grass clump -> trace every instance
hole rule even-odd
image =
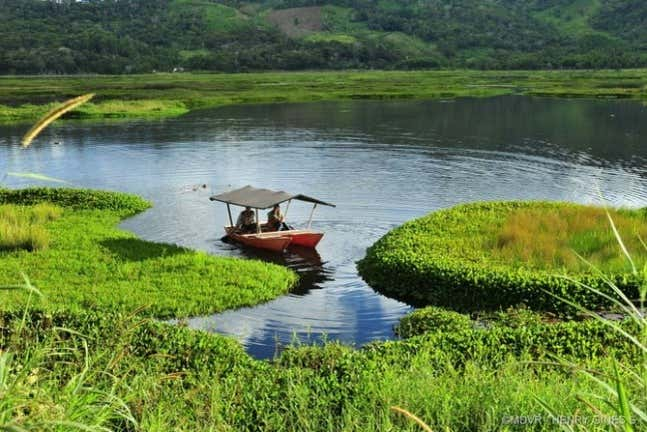
[[[591,295],[585,285],[608,292],[607,277],[619,286],[629,298],[637,299],[640,280],[632,271],[632,263],[623,257],[604,209],[564,203],[532,202],[491,202],[469,204],[433,213],[393,230],[368,249],[366,257],[358,264],[360,272],[370,285],[391,296],[421,305],[437,305],[465,311],[492,310],[525,304],[532,309],[565,313],[574,311],[572,307],[554,296],[568,299],[595,310],[610,304],[605,298]],[[633,240],[627,246],[633,257],[634,264],[640,267],[647,261],[647,253],[641,244],[640,235],[647,234],[647,212],[640,210],[615,210],[610,213],[622,235]],[[593,263],[593,267],[582,262],[577,255]]]
[[[116,118],[156,118],[175,117],[186,113],[189,111],[182,101],[156,100],[108,100],[95,104],[88,104],[68,114],[66,118],[87,119]]]
[[[23,269],[27,269],[34,284],[40,288],[46,300],[36,306],[57,310],[133,310],[147,305],[145,313],[159,317],[180,317],[218,312],[226,309],[250,305],[269,300],[287,292],[296,281],[296,275],[285,268],[256,261],[216,257],[177,246],[144,241],[114,227],[124,218],[138,213],[151,206],[148,202],[131,195],[99,191],[35,188],[16,190],[0,190],[0,203],[19,205],[36,215],[44,216],[43,203],[58,206],[61,210],[60,217],[47,223],[47,230],[52,240],[49,247],[35,255],[10,250],[0,254],[0,284],[10,285]],[[24,305],[23,296],[16,291],[3,294],[3,309],[19,309]]]
[[[41,204],[31,207],[11,205],[0,205],[0,251],[5,251],[22,250],[33,251],[45,249],[49,243],[49,235],[44,225],[48,222],[52,221],[60,217],[61,213],[61,209],[49,204]]]
[[[578,272],[590,269],[591,265],[604,272],[609,273],[626,271],[628,262],[619,252],[619,245],[610,226],[607,212],[604,208],[563,206],[555,208],[531,208],[512,212],[506,219],[496,235],[496,243],[492,249],[492,258],[518,266],[525,266],[538,269],[553,269]],[[620,233],[626,234],[627,247],[632,251],[635,259],[644,262],[647,254],[641,243],[641,238],[647,238],[647,220],[643,212],[611,211],[610,214]],[[581,259],[578,254],[585,258],[586,262]]]
[[[427,308],[419,309],[404,317],[400,321],[396,329],[396,333],[401,337],[405,338],[426,333],[431,331],[458,332],[471,329],[474,325],[469,316],[455,312],[432,306]]]

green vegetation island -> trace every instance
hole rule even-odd
[[[210,430],[317,431],[418,431],[421,426],[398,408],[417,415],[434,430],[554,430],[561,416],[588,417],[587,430],[609,430],[609,423],[639,426],[646,406],[644,373],[647,329],[644,318],[630,313],[618,322],[572,315],[555,318],[556,301],[545,301],[551,294],[531,286],[526,287],[532,307],[509,308],[509,299],[496,293],[498,281],[494,279],[485,309],[477,303],[456,302],[458,309],[471,309],[471,313],[460,313],[435,306],[438,297],[416,284],[438,257],[443,244],[451,245],[448,261],[463,259],[475,262],[484,270],[500,256],[516,256],[537,269],[585,271],[569,257],[567,248],[575,244],[590,246],[586,255],[604,271],[632,273],[624,259],[609,259],[615,237],[603,226],[607,216],[603,209],[562,204],[501,203],[478,204],[437,212],[392,231],[370,249],[359,270],[371,280],[375,261],[399,270],[399,288],[421,292],[419,309],[404,318],[397,329],[400,340],[372,343],[360,349],[332,342],[317,346],[294,344],[271,361],[253,360],[234,340],[161,321],[258,303],[288,292],[296,276],[283,267],[255,261],[219,258],[175,246],[143,241],[114,227],[120,220],[146,210],[151,204],[133,195],[89,190],[31,188],[27,189],[0,189],[0,297],[0,427],[6,430],[112,430],[127,431]],[[647,230],[644,211],[612,211],[620,232]],[[564,220],[564,235],[551,239],[542,223],[556,217]],[[544,238],[529,257],[522,254],[529,236],[544,232]],[[609,299],[591,290],[586,306],[609,307]],[[559,260],[548,265],[541,254],[558,247]],[[533,412],[544,421],[521,423],[520,415]],[[519,227],[539,218],[526,236]],[[456,274],[438,275],[447,278],[442,292]],[[632,262],[642,266],[645,251]],[[455,281],[454,290],[461,288],[466,277]],[[644,301],[644,279],[639,293]]]
[[[424,218],[407,223],[389,233],[368,249],[366,258],[359,263],[360,272],[371,286],[390,296],[413,303],[432,304],[463,311],[486,310],[512,307],[522,304],[536,310],[558,313],[576,312],[565,300],[593,309],[612,305],[608,299],[590,295],[592,288],[612,296],[609,284],[616,285],[629,299],[638,299],[643,277],[635,271],[646,266],[647,250],[641,242],[647,232],[647,209],[633,210],[610,210],[567,203],[543,202],[512,202],[472,203],[433,213]],[[632,261],[623,255],[609,220],[623,237],[627,249],[633,251]]]
[[[121,118],[130,119],[152,119],[178,116],[193,110],[236,104],[261,103],[280,103],[354,99],[447,99],[461,97],[483,97],[514,94],[553,97],[581,97],[634,99],[647,102],[647,69],[626,70],[574,71],[477,71],[463,70],[415,71],[274,72],[239,74],[186,73],[106,76],[50,76],[46,77],[10,76],[0,77],[0,123],[32,122],[59,102],[86,93],[96,93],[95,100],[67,114],[64,118],[91,119]]]

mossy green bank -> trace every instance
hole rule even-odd
[[[31,207],[45,203],[60,209],[60,216],[44,224],[52,239],[43,250],[0,252],[0,396],[0,428],[9,430],[232,431],[417,431],[419,426],[389,408],[398,405],[418,415],[435,430],[470,431],[555,430],[550,419],[521,427],[504,423],[510,415],[536,416],[542,412],[537,398],[549,404],[562,416],[616,416],[614,408],[600,403],[588,408],[577,397],[598,391],[596,384],[569,368],[549,364],[556,354],[580,367],[612,374],[615,359],[631,365],[641,361],[643,353],[623,336],[597,321],[547,322],[532,312],[491,314],[485,326],[467,316],[437,308],[418,310],[402,321],[398,331],[403,340],[372,343],[360,349],[333,343],[317,346],[291,346],[271,362],[253,360],[230,338],[160,322],[152,318],[190,315],[255,303],[285,293],[295,276],[286,269],[257,262],[218,258],[174,246],[143,241],[115,227],[120,220],[146,210],[151,204],[135,196],[108,192],[64,189],[0,190],[0,203]],[[628,371],[621,371],[630,400],[646,409],[641,385]],[[19,283],[22,269],[45,297],[18,289],[2,289]],[[627,320],[618,324],[629,334],[639,334],[636,321]],[[587,430],[609,430],[603,423]]]
[[[600,309],[608,305],[601,297],[591,295],[590,287],[609,292],[608,280],[613,281],[630,299],[637,299],[642,280],[622,251],[604,209],[565,203],[537,202],[486,202],[461,205],[450,209],[438,211],[394,229],[369,248],[366,257],[358,263],[359,272],[372,287],[390,296],[420,305],[437,305],[462,311],[495,310],[523,304],[535,310],[566,313],[574,310],[561,299],[573,301],[584,307]],[[647,231],[647,210],[610,210],[610,215],[633,255],[633,265],[640,270],[647,261],[647,253],[640,240]]]
[[[418,431],[417,425],[391,411],[390,406],[402,406],[420,416],[436,430],[469,431],[522,430],[518,428],[501,428],[504,417],[513,413],[526,416],[538,412],[537,396],[556,406],[561,415],[594,415],[583,411],[577,394],[596,391],[594,384],[566,370],[545,363],[553,352],[578,361],[582,366],[611,371],[610,354],[625,362],[636,362],[640,354],[616,334],[597,322],[544,324],[521,327],[499,326],[488,330],[467,326],[458,331],[450,324],[413,332],[406,340],[371,344],[360,350],[334,343],[290,348],[273,362],[256,361],[247,356],[236,343],[224,337],[116,313],[81,312],[72,314],[29,312],[23,325],[23,312],[0,314],[0,357],[9,373],[5,382],[13,389],[0,408],[0,427],[11,421],[26,429],[59,430],[45,425],[47,421],[73,421],[100,425],[111,430],[148,431],[179,430],[206,431],[222,430],[251,431]],[[551,431],[553,424],[541,421],[524,430]],[[603,405],[598,413],[611,416],[614,412]],[[455,319],[451,314],[439,320],[449,323]],[[627,390],[632,396],[638,389],[630,386]]]
[[[257,261],[217,257],[177,246],[144,241],[116,227],[120,221],[145,210],[151,204],[135,196],[118,193],[67,189],[34,189],[14,190],[0,189],[0,204],[32,206],[45,202],[61,207],[61,216],[44,224],[51,240],[47,248],[31,252],[26,250],[0,251],[0,285],[13,285],[24,272],[45,296],[36,304],[54,310],[76,310],[133,311],[143,306],[145,314],[163,318],[208,314],[267,301],[287,292],[295,283],[296,275],[286,268]],[[2,309],[21,309],[24,305],[24,295],[16,291],[3,294]]]
[[[0,122],[32,121],[45,113],[52,104],[89,92],[98,94],[94,101],[69,114],[68,118],[98,119],[105,118],[164,118],[177,116],[192,110],[234,104],[292,102],[352,99],[436,99],[464,97],[483,97],[510,94],[562,97],[626,98],[647,100],[647,69],[612,71],[476,71],[462,70],[339,72],[284,72],[237,74],[208,74],[192,73],[104,76],[60,76],[54,77],[10,76],[0,77]]]

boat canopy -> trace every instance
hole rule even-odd
[[[242,188],[209,197],[211,201],[218,201],[230,204],[258,209],[266,209],[290,200],[297,200],[334,207],[335,205],[301,194],[294,195],[283,191],[274,191],[266,189],[255,188],[249,185]]]

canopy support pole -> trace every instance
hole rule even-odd
[[[230,226],[234,226],[231,212],[230,205],[231,204],[227,203],[227,208],[230,224]]]
[[[257,230],[257,234],[260,234],[261,232],[261,227],[260,222],[258,209],[255,209],[256,220]]]
[[[284,222],[287,221],[287,216],[290,206],[291,200],[288,200],[286,207],[286,209],[284,215]]]
[[[314,213],[317,206],[317,204],[316,202],[313,206],[308,222],[307,228],[310,229]]]

